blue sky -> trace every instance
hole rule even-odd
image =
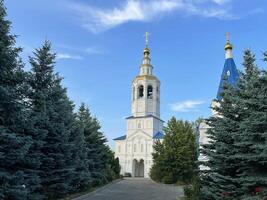
[[[94,114],[100,121],[104,132],[112,146],[112,139],[125,133],[125,117],[130,116],[131,83],[134,77],[138,74],[145,42],[143,35],[147,30],[151,35],[149,41],[154,72],[161,81],[161,118],[166,121],[172,116],[188,120],[194,120],[201,116],[207,117],[210,113],[209,107],[211,100],[215,98],[224,61],[225,32],[231,32],[231,41],[234,46],[234,58],[238,68],[242,70],[242,53],[244,49],[251,48],[257,56],[259,65],[264,65],[261,61],[261,52],[267,50],[267,28],[266,24],[267,14],[267,1],[258,0],[105,0],[6,0],[5,3],[8,10],[8,17],[13,23],[12,32],[18,35],[18,45],[24,47],[23,58],[26,65],[26,70],[30,68],[27,59],[33,49],[39,47],[45,39],[51,40],[53,46],[53,50],[58,53],[56,69],[64,78],[63,84],[67,87],[70,98],[78,105],[82,102],[86,103]]]

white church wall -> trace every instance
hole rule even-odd
[[[131,140],[128,140],[116,141],[115,156],[119,158],[121,167],[121,174],[123,175],[126,173],[133,173],[133,160],[135,160],[140,161],[142,158],[144,161],[144,172],[145,178],[149,178],[149,176],[150,170],[153,164],[153,159],[152,155],[153,149],[154,140],[147,138],[145,138],[138,136],[134,137],[129,139]],[[121,152],[124,150],[125,150],[125,152]],[[121,151],[119,151],[120,148]]]
[[[151,117],[147,118],[139,118],[127,119],[127,128],[126,133],[127,131],[127,136],[129,136],[135,133],[136,131],[141,130],[142,130],[152,136],[153,136],[153,118]]]
[[[204,144],[208,144],[209,140],[208,136],[207,135],[207,131],[209,128],[208,123],[207,125],[206,121],[202,121],[199,126],[199,143],[200,147]]]
[[[126,151],[126,144],[124,140],[119,140],[118,142],[117,140],[115,147],[115,151],[116,155],[124,155]]]

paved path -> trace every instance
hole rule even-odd
[[[176,200],[183,195],[183,191],[182,187],[176,187],[178,186],[159,184],[154,182],[148,179],[138,178],[128,178],[130,179],[125,179],[121,181],[111,184],[96,191],[75,199],[76,200]]]

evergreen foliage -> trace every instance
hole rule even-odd
[[[6,20],[6,10],[4,6],[3,0],[0,0],[0,112],[0,199],[7,200],[30,200],[57,199],[63,197],[68,194],[84,190],[90,189],[90,187],[102,185],[119,177],[120,168],[119,160],[114,158],[114,154],[106,144],[106,139],[100,129],[100,125],[96,118],[92,117],[88,109],[83,104],[78,113],[74,113],[74,105],[68,97],[66,89],[61,84],[62,78],[54,71],[56,56],[51,50],[51,46],[50,42],[46,41],[41,48],[35,50],[29,60],[32,67],[31,72],[25,72],[19,54],[23,50],[16,47],[16,36],[10,34],[11,21]]]
[[[67,90],[61,85],[62,78],[54,70],[56,54],[52,53],[50,44],[47,40],[40,49],[36,49],[33,57],[29,57],[32,68],[30,73],[23,72],[23,65],[19,57],[21,49],[16,47],[16,37],[10,33],[11,22],[6,19],[6,11],[2,0],[0,0],[0,132],[0,199],[9,200],[26,200],[57,199],[73,192],[104,184],[119,177],[120,168],[118,158],[114,159],[114,154],[106,144],[106,139],[101,131],[101,127],[97,119],[91,116],[89,109],[82,103],[77,114],[74,113],[74,105],[67,96]],[[215,108],[220,117],[211,117],[208,121],[210,128],[208,132],[211,142],[204,146],[203,154],[210,159],[205,163],[210,169],[202,173],[201,180],[202,197],[198,196],[199,188],[199,180],[195,175],[197,154],[193,127],[191,123],[178,120],[172,118],[165,129],[166,134],[164,140],[155,142],[153,156],[154,164],[151,170],[151,176],[154,180],[167,183],[183,182],[193,184],[185,189],[189,199],[204,199],[208,200],[233,199],[237,200],[254,199],[263,199],[267,194],[267,77],[267,72],[259,70],[255,64],[255,56],[247,49],[244,55],[244,62],[245,72],[240,74],[240,80],[237,86],[230,86],[225,83],[220,106]],[[264,60],[267,61],[267,53],[264,53]]]
[[[79,123],[76,120],[71,136],[73,144],[73,156],[72,160],[76,162],[75,165],[75,173],[74,178],[72,181],[73,191],[78,191],[90,188],[92,183],[91,172],[89,171],[89,167],[90,161],[87,156],[87,149],[83,132],[83,130]]]
[[[32,145],[34,142],[33,138],[28,134],[26,128],[28,123],[27,120],[26,105],[24,100],[26,92],[25,81],[27,77],[26,73],[23,70],[23,65],[19,57],[21,49],[15,47],[15,42],[16,36],[10,34],[11,22],[5,19],[6,17],[6,11],[2,0],[0,2],[0,73],[0,145],[0,199],[36,199],[41,198],[36,192],[39,186],[40,180],[35,169],[39,165],[38,161],[31,152]]]
[[[201,196],[200,189],[200,179],[197,174],[193,177],[192,182],[192,183],[184,187],[184,196],[186,196],[182,199],[187,200],[197,200],[201,199],[200,194]]]
[[[244,54],[244,62],[245,72],[241,80],[240,87],[240,97],[237,102],[239,109],[242,109],[243,118],[240,122],[240,129],[235,141],[237,151],[236,156],[240,163],[240,168],[238,171],[239,176],[238,183],[240,186],[240,193],[241,199],[250,199],[252,194],[256,198],[263,199],[263,196],[267,197],[267,130],[267,72],[259,70],[255,64],[255,57],[250,50],[246,50]]]
[[[119,158],[115,158],[114,160],[113,158],[112,169],[113,173],[114,171],[114,176],[117,180],[120,176],[120,172],[121,168],[119,162]]]
[[[165,129],[165,136],[163,141],[157,141],[154,146],[153,161],[153,165],[150,174],[153,180],[162,182],[167,183],[176,183],[178,182],[189,183],[194,175],[196,168],[196,162],[197,158],[196,147],[194,132],[192,124],[186,121],[178,120],[174,117],[169,120]]]
[[[95,117],[92,117],[90,112],[83,102],[80,107],[78,112],[77,117],[78,122],[82,128],[83,133],[86,147],[87,151],[88,167],[91,174],[92,181],[92,186],[96,186],[101,185],[113,180],[113,179],[118,178],[117,171],[117,167],[115,167],[116,163],[114,163],[114,154],[109,148],[106,144],[106,139],[101,131],[101,127],[98,121]]]
[[[208,121],[211,128],[208,130],[208,134],[211,139],[210,143],[204,146],[204,153],[209,159],[206,164],[210,169],[204,175],[202,179],[202,192],[205,196],[204,199],[236,199],[262,199],[267,193],[267,159],[266,155],[267,147],[266,143],[267,127],[267,92],[266,71],[260,71],[255,64],[255,57],[250,50],[246,50],[244,54],[244,62],[245,72],[241,73],[240,80],[237,86],[230,86],[225,83],[221,101],[219,106],[215,108],[220,117],[211,117]]]
[[[70,137],[75,123],[75,118],[73,112],[73,105],[68,98],[66,93],[66,89],[61,87],[61,79],[58,75],[54,73],[55,54],[51,52],[51,44],[46,40],[44,44],[40,49],[36,49],[34,53],[34,57],[30,57],[30,62],[32,66],[32,70],[30,76],[29,81],[31,88],[31,92],[29,95],[29,99],[31,103],[33,124],[35,134],[43,140],[40,149],[43,155],[41,159],[42,164],[40,167],[43,192],[50,198],[55,198],[60,197],[72,191],[71,182],[74,176],[75,167],[73,158],[73,145]]]
[[[206,185],[204,192],[206,196],[206,199],[222,199],[231,195],[238,189],[238,187],[235,181],[236,175],[236,170],[238,170],[238,162],[234,156],[235,152],[234,143],[234,134],[238,133],[239,127],[239,110],[235,107],[233,107],[233,100],[236,96],[234,90],[227,85],[224,85],[224,92],[222,95],[223,101],[220,102],[220,106],[215,109],[219,113],[220,117],[212,116],[208,121],[210,128],[207,133],[211,139],[211,143],[204,145],[203,155],[208,156],[209,160],[206,164],[210,169],[206,175],[203,180],[203,184]]]

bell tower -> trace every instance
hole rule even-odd
[[[121,174],[129,173],[134,177],[143,177],[148,178],[149,176],[150,170],[153,164],[153,159],[152,154],[154,150],[153,145],[156,140],[160,140],[164,139],[163,126],[164,121],[160,119],[160,81],[153,74],[153,66],[151,65],[150,52],[148,44],[148,35],[147,31],[145,35],[146,39],[146,44],[143,53],[143,58],[139,69],[139,73],[132,82],[131,91],[132,95],[131,102],[131,116],[126,118],[126,134],[120,137],[114,139],[116,143],[116,147],[115,154],[119,159],[121,167]]]
[[[150,50],[148,47],[148,35],[149,35],[146,31],[145,37],[146,35],[146,45],[143,51],[143,58],[142,63],[140,67],[140,71],[138,76],[133,80],[132,85],[132,116],[137,117],[154,116],[158,118],[160,118],[160,82],[157,78],[157,77],[153,75],[153,67],[151,64],[150,54]]]

